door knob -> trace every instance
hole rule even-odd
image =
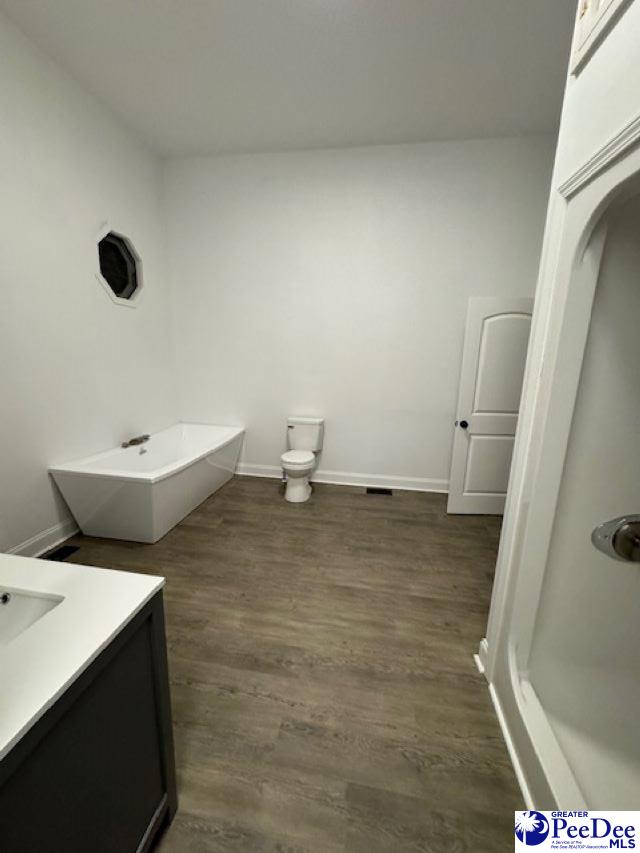
[[[593,530],[591,538],[593,544],[598,550],[615,559],[627,562],[640,562],[640,515],[629,515],[620,517],[604,523],[598,526]]]
[[[462,420],[459,422],[459,426],[463,429],[465,430],[467,429],[469,425],[467,420]]]

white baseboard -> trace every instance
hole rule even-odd
[[[529,786],[526,780],[526,776],[513,742],[502,708],[496,692],[494,686],[490,683],[489,690],[494,708],[510,758],[526,807],[530,810],[536,808]]]
[[[448,493],[448,480],[443,480],[397,476],[367,474],[321,470],[315,471],[311,479],[314,483],[370,487],[377,487],[416,491]],[[236,471],[237,475],[264,477],[278,479],[282,479],[282,470],[279,466],[261,465],[249,463],[239,463]]]
[[[478,652],[474,657],[477,657],[477,662],[478,668],[481,674],[485,674],[488,660],[488,654],[489,652],[487,639],[483,638],[480,642]]]
[[[312,482],[341,485],[392,488],[403,490],[448,493],[448,481],[432,479],[385,475],[363,474],[351,472],[324,471],[319,470],[312,476]]]
[[[282,479],[282,469],[276,466],[252,464],[239,462],[236,468],[236,474],[242,476],[252,476],[278,479]]]
[[[40,532],[18,545],[8,550],[7,553],[20,556],[33,557],[38,557],[59,545],[67,539],[79,531],[79,529],[74,519],[69,519]]]

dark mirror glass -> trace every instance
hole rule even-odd
[[[115,295],[124,299],[130,299],[137,290],[138,285],[136,261],[126,241],[120,236],[110,231],[98,244],[100,267],[101,274]]]

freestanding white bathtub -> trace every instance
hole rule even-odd
[[[114,449],[77,461],[48,468],[82,531],[88,535],[152,543],[157,541],[181,520],[232,477],[235,471],[244,435],[244,428],[194,424],[178,424],[155,434],[143,445]]]

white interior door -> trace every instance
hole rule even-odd
[[[466,326],[452,460],[448,506],[448,513],[501,514],[504,510],[529,337],[533,300],[529,298],[471,298],[469,302]]]

